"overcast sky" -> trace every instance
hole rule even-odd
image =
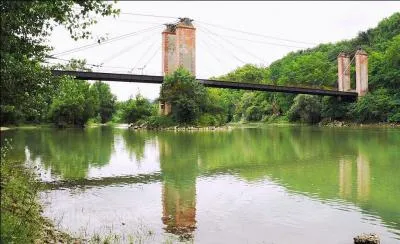
[[[193,19],[196,29],[196,76],[200,78],[222,75],[246,63],[267,65],[293,51],[315,46],[320,43],[334,42],[355,37],[359,31],[363,31],[376,26],[380,20],[400,11],[400,2],[344,2],[236,2],[216,2],[212,1],[202,2],[138,2],[120,1],[116,6],[121,9],[122,14],[115,19],[111,17],[100,18],[98,24],[92,27],[93,39],[87,40],[73,41],[66,30],[61,27],[56,28],[51,36],[50,43],[54,48],[54,54],[96,42],[96,38],[101,37],[111,38],[129,33],[139,32],[117,41],[76,52],[58,56],[63,59],[79,58],[86,59],[89,64],[103,64],[102,68],[92,68],[97,71],[126,73],[130,72],[140,74],[161,75],[161,33],[163,28],[162,24],[176,21],[173,17],[189,17]],[[118,100],[125,100],[139,92],[144,96],[151,99],[158,97],[160,85],[138,84],[114,82],[109,82],[113,93],[117,95]],[[159,17],[142,16],[136,14],[163,16]],[[243,32],[258,33],[258,35],[248,34]],[[240,30],[241,32],[229,30],[230,29]]]

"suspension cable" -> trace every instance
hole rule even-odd
[[[136,68],[146,55],[147,54],[148,54],[151,49],[157,44],[157,40],[156,40],[151,44],[150,44],[146,50],[145,50],[143,54],[138,60],[131,70],[131,72]]]
[[[221,25],[213,24],[197,20],[196,22],[201,23],[219,28],[224,29],[231,31],[238,32],[249,35],[259,36],[261,37],[273,39],[283,41],[291,42],[295,43],[316,45],[316,43],[312,43],[308,42],[299,41],[288,39],[281,38],[267,35],[256,33],[245,31],[240,30],[222,26]]]
[[[209,39],[213,41],[213,42],[218,44],[221,48],[225,50],[225,47],[217,41],[206,32],[201,29],[199,29],[199,30],[207,35]],[[228,50],[228,53],[234,57],[235,59],[244,64],[246,64],[246,62],[242,60],[234,54]]]
[[[211,31],[203,26],[201,28],[205,29],[205,31],[206,31],[213,35],[218,37],[222,40],[223,40],[228,43],[232,46],[237,48],[243,52],[244,52],[253,57],[259,60],[263,63],[266,62],[263,59],[246,50],[246,48],[243,48],[236,45],[230,41],[230,40],[223,37]]]
[[[219,66],[223,66],[223,64],[220,59],[207,49],[207,47],[205,43],[201,40],[199,41],[202,41],[198,43],[202,45],[198,45],[200,46],[204,46],[204,48],[209,55],[216,60],[217,60],[217,62],[221,65]],[[215,66],[211,65],[210,65],[212,70],[216,71],[215,73],[219,72],[215,69]]]
[[[345,69],[341,75],[343,76],[347,71],[350,66],[354,60],[356,56],[357,55],[359,50],[357,50],[354,55],[350,62]]]
[[[210,54],[210,56],[211,56],[218,61],[219,64],[220,62],[220,65],[223,65],[222,61],[212,52],[207,49],[207,44],[202,39],[198,39],[202,42],[200,42],[205,48],[206,52]]]
[[[133,48],[136,47],[142,43],[144,43],[143,41],[148,39],[149,38],[153,36],[153,32],[151,35],[149,35],[130,45],[129,46],[122,49],[117,53],[113,54],[110,56],[101,61],[100,64],[105,64],[103,63],[109,62],[122,54],[129,51]]]
[[[157,46],[157,48],[150,58],[149,60],[148,58],[148,60],[143,67],[146,67],[156,55],[161,49],[160,45],[158,48]]]
[[[304,49],[308,47],[306,47],[298,46],[282,44],[270,42],[261,41],[257,40],[253,40],[245,38],[235,37],[237,36],[224,35],[220,34],[218,35],[233,39],[246,41],[256,43],[269,45],[278,46],[293,48],[299,48]],[[204,29],[204,26],[203,27]]]
[[[109,39],[102,42],[98,42],[90,44],[89,44],[79,47],[64,51],[51,55],[53,56],[60,56],[73,53],[76,52],[86,49],[92,48],[98,46],[116,41],[123,39],[140,34],[159,28],[164,25],[157,25],[155,26],[137,31],[129,33],[112,38]]]

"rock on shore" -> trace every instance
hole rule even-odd
[[[353,238],[354,240],[354,244],[380,244],[380,240],[377,234],[371,233],[369,234],[362,234]]]

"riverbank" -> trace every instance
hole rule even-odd
[[[5,156],[9,147],[6,142],[1,148],[1,243],[71,243],[75,240],[68,234],[58,230],[51,221],[42,216],[43,209],[38,197],[40,187],[33,169],[26,168],[20,163],[7,160]]]
[[[370,128],[400,128],[400,124],[398,123],[391,123],[387,122],[383,123],[384,122],[376,123],[359,123],[347,121],[338,121],[334,120],[336,121],[320,121],[322,122],[318,123],[318,126],[329,127],[357,127]]]
[[[240,128],[254,127],[267,126],[298,126],[305,125],[309,126],[328,127],[340,127],[363,128],[400,128],[400,123],[390,123],[386,122],[374,123],[360,123],[345,121],[326,121],[311,125],[309,124],[297,122],[279,121],[266,121],[264,122],[230,122],[224,125],[216,126],[182,125],[151,127],[145,125],[135,124],[127,124],[109,123],[105,124],[91,123],[83,128],[92,128],[104,126],[108,126],[118,128],[125,128],[135,130],[143,130],[176,131],[225,131],[230,130],[237,127]],[[0,127],[0,131],[12,130],[13,129],[29,129],[52,128],[58,128],[51,124],[38,124],[36,125],[5,126]]]

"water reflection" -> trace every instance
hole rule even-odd
[[[400,179],[399,151],[400,135],[398,130],[377,130],[337,129],[300,127],[237,129],[227,132],[198,132],[194,133],[176,132],[140,132],[102,127],[88,130],[15,130],[3,134],[13,138],[14,151],[9,154],[17,160],[26,160],[25,152],[27,148],[32,159],[40,161],[43,167],[51,170],[52,174],[68,182],[60,186],[74,187],[78,186],[84,188],[90,186],[103,187],[120,185],[149,184],[153,182],[161,182],[160,198],[162,209],[158,220],[163,224],[166,232],[178,235],[185,239],[192,239],[199,224],[195,218],[198,214],[197,181],[205,177],[224,175],[231,175],[255,187],[265,179],[269,179],[284,187],[290,192],[298,193],[329,202],[341,199],[360,207],[365,212],[381,218],[385,224],[400,231]],[[94,179],[92,176],[96,170],[101,172]]]
[[[359,154],[356,161],[357,161],[357,199],[360,201],[365,201],[369,199],[370,189],[370,169],[369,162],[366,156],[361,153],[359,153]]]
[[[352,161],[347,159],[340,159],[339,162],[339,194],[342,199],[351,199],[352,193]]]
[[[196,228],[196,181],[198,168],[198,164],[192,162],[190,155],[194,156],[198,154],[192,150],[196,149],[191,145],[192,141],[190,133],[177,138],[173,135],[164,136],[159,139],[160,163],[163,177],[162,190],[162,204],[163,208],[162,215],[162,221],[165,226],[165,231],[178,235],[183,239],[193,239],[193,232]],[[185,155],[172,153],[181,150],[185,151]],[[171,143],[172,140],[176,143]]]

